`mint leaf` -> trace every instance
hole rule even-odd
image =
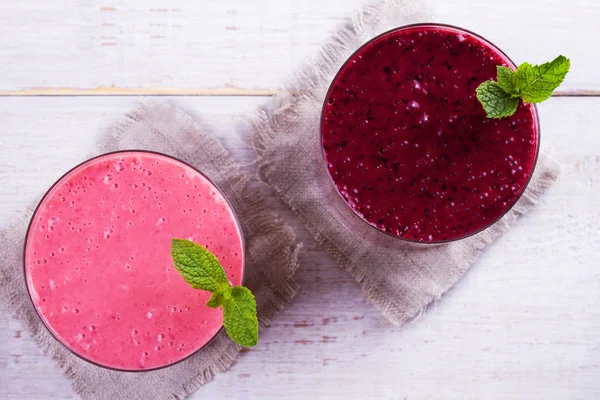
[[[196,289],[200,289],[215,293],[221,283],[228,283],[227,277],[217,258],[212,253],[202,246],[187,240],[173,239],[171,253],[174,265],[183,277],[187,283]]]
[[[208,291],[213,293],[206,305],[211,308],[216,308],[220,306],[223,308],[223,324],[228,334],[236,343],[247,347],[256,345],[258,341],[258,323],[255,297],[248,288],[241,286],[231,287],[225,272],[216,257],[206,248],[188,240],[173,239],[171,253],[174,265],[186,281],[194,288]]]
[[[505,92],[511,95],[515,94],[516,90],[513,79],[514,71],[509,68],[504,66],[498,65],[497,68],[497,82],[501,89]]]
[[[514,74],[513,80],[516,90],[516,94],[526,102],[531,103],[538,103],[549,98],[553,92],[563,81],[570,68],[570,60],[561,55],[552,61],[538,66],[533,66],[526,62],[520,65]]]
[[[485,81],[476,88],[476,95],[486,112],[488,118],[498,118],[510,116],[516,112],[520,99],[528,103],[539,103],[549,98],[554,90],[562,83],[570,68],[570,60],[561,55],[552,61],[538,66],[524,62],[514,72],[508,67],[497,65],[497,82],[491,81]]]
[[[486,112],[488,118],[499,118],[512,115],[516,110],[520,99],[512,97],[501,88],[497,82],[491,81],[485,81],[476,88],[476,95]]]
[[[256,345],[258,340],[258,322],[256,314],[256,304],[255,299],[250,290],[242,286],[234,286],[231,290],[231,298],[223,303],[223,313],[224,325],[229,336],[238,344],[248,347]]]
[[[213,294],[206,304],[209,308],[216,308],[220,306],[228,300],[231,296],[231,286],[227,283],[222,283],[219,287]]]

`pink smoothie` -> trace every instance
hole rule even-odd
[[[235,216],[227,201],[215,186],[197,171],[183,163],[166,156],[147,152],[119,152],[98,157],[78,166],[55,184],[41,202],[32,219],[25,249],[25,269],[27,285],[37,312],[54,336],[77,355],[102,366],[124,370],[145,370],[165,366],[185,358],[206,344],[222,328],[222,311],[204,306],[211,293],[193,289],[185,282],[173,265],[170,251],[172,238],[186,238],[205,246],[219,258],[232,284],[241,285],[244,268],[244,255],[242,235]]]

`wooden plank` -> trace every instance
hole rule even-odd
[[[128,92],[145,89],[162,94],[164,88],[173,88],[175,94],[185,95],[215,91],[271,91],[281,87],[284,81],[317,52],[323,42],[351,12],[367,0],[322,1],[258,0],[250,2],[242,0],[205,1],[189,0],[131,0],[127,2],[108,0],[101,3],[88,0],[33,0],[4,5],[0,12],[0,89],[4,93],[24,94],[71,89],[89,92],[94,90]],[[592,72],[600,62],[600,31],[596,22],[600,19],[600,3],[595,0],[528,0],[506,0],[499,4],[497,0],[429,0],[436,21],[456,24],[480,33],[503,49],[516,61],[544,62],[562,53],[572,58],[572,70],[561,89],[567,91],[600,90],[600,77]]]
[[[211,89],[193,88],[160,87],[146,88],[127,88],[105,87],[99,87],[91,89],[83,89],[67,87],[45,88],[41,87],[14,91],[0,91],[0,97],[49,96],[272,96],[275,92],[271,90],[264,90],[232,88],[215,88]]]
[[[197,392],[192,399],[256,399],[346,399],[350,398],[421,399],[600,399],[600,272],[597,267],[600,262],[600,139],[595,133],[600,122],[600,98],[556,98],[540,105],[543,143],[564,166],[562,177],[535,209],[488,250],[464,279],[418,320],[401,327],[392,327],[365,298],[358,285],[319,251],[292,214],[273,198],[273,206],[291,222],[306,245],[298,278],[303,288],[296,299],[261,335],[260,346],[243,353],[234,367]],[[31,98],[0,98],[0,218],[0,227],[66,170],[91,151],[100,132],[134,105],[137,99],[127,97]],[[3,311],[0,315],[0,399],[74,398],[68,382],[16,322]],[[252,169],[253,152],[248,146],[246,129],[234,117],[250,112],[268,98],[244,97],[182,97],[168,99],[203,116],[240,162]]]

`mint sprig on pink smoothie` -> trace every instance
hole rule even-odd
[[[255,298],[251,291],[243,286],[231,286],[227,278],[226,274],[219,261],[214,254],[204,247],[189,240],[173,239],[171,253],[174,265],[186,282],[196,289],[204,290],[213,293],[206,305],[211,308],[223,307],[223,324],[230,338],[242,346],[249,347],[256,345],[258,341],[258,324]]]
[[[499,118],[511,116],[516,112],[520,99],[528,103],[537,103],[547,100],[555,89],[562,83],[570,67],[570,60],[561,55],[552,61],[539,65],[532,65],[526,62],[521,64],[515,71],[505,66],[497,66],[497,81],[488,80],[480,84],[476,90],[476,95],[486,112],[488,118]]]

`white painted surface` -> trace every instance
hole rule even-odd
[[[185,88],[238,88],[252,90],[277,88],[301,64],[314,54],[330,32],[366,0],[251,0],[101,0],[23,0],[5,3],[0,9],[0,91],[15,91],[34,88],[94,88],[99,87],[132,88],[170,87]],[[600,3],[596,0],[425,0],[437,21],[454,24],[476,31],[499,46],[517,62],[544,62],[563,52],[572,59],[573,68],[561,90],[600,90],[600,78],[594,66],[600,65],[600,39],[597,22],[600,18]]]
[[[355,399],[600,399],[600,135],[600,98],[554,98],[540,106],[543,143],[566,168],[559,181],[533,211],[489,249],[464,279],[421,318],[400,328],[389,325],[362,294],[359,286],[319,251],[289,211],[273,201],[307,243],[298,277],[303,290],[262,335],[260,346],[242,354],[236,365],[196,393],[193,399]],[[52,2],[37,0],[6,3],[0,12],[0,90],[18,90],[37,86],[82,88],[109,86],[150,88],[155,86],[221,88],[229,85],[250,90],[275,87],[324,41],[341,18],[361,1],[210,1],[128,1],[63,0]],[[136,104],[136,97],[0,97],[0,223],[1,227],[65,171],[89,153],[100,133]],[[480,1],[457,0],[436,3],[444,21],[466,26],[490,38],[517,60],[542,61],[560,51],[572,57],[573,70],[566,88],[583,90],[600,89],[600,82],[593,73],[598,62],[600,4],[593,0],[567,2],[560,1]],[[14,319],[0,312],[0,399],[66,399],[75,397],[69,383]],[[252,111],[268,97],[175,97],[156,101],[172,101],[203,116],[240,162],[252,168],[253,152],[247,147],[247,133],[234,117]],[[176,32],[175,27],[153,26],[161,23],[185,26],[160,44],[149,39],[154,28]],[[114,29],[126,45],[100,46],[104,29]],[[102,26],[110,21],[104,14],[115,13],[115,26]],[[168,12],[150,11],[152,7],[172,9]],[[519,28],[522,34],[505,32]]]

